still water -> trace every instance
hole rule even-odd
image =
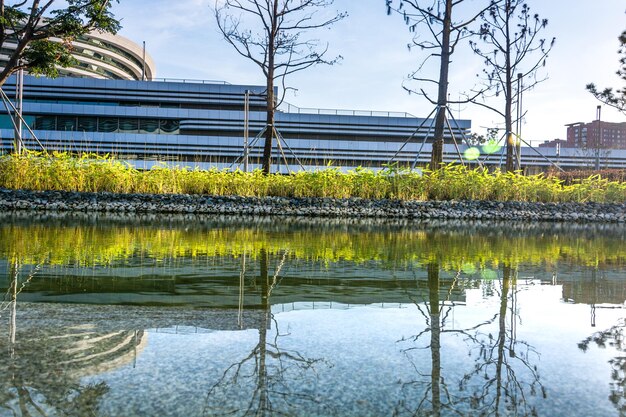
[[[5,295],[0,305],[0,416],[233,416],[256,415],[330,416],[626,416],[626,346],[624,342],[626,287],[626,226],[609,225],[517,224],[452,222],[362,221],[152,216],[145,217],[15,214],[0,214],[0,290]]]

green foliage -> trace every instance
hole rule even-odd
[[[557,177],[542,174],[527,176],[517,173],[490,172],[483,168],[470,169],[459,165],[445,165],[437,171],[424,170],[421,174],[393,166],[377,171],[360,168],[344,173],[337,168],[329,168],[321,171],[293,173],[289,175],[264,175],[259,170],[249,173],[213,169],[208,171],[158,166],[150,170],[142,171],[108,156],[86,155],[75,157],[65,153],[55,153],[51,155],[30,153],[20,156],[7,155],[0,157],[0,187],[13,189],[48,190],[65,190],[89,192],[229,195],[264,197],[269,196],[416,200],[481,200],[547,202],[626,202],[626,182],[612,180],[596,175],[566,183]]]
[[[54,77],[58,75],[57,67],[67,67],[77,63],[71,55],[73,40],[93,30],[103,32],[116,33],[121,27],[111,12],[111,1],[99,0],[69,0],[59,3],[59,8],[52,9],[54,0],[44,4],[32,1],[25,1],[15,5],[4,5],[0,15],[0,46],[6,48],[6,42],[17,43],[16,47],[10,48],[12,52],[7,60],[8,64],[0,73],[0,85],[4,83],[7,77],[18,69],[23,68],[35,75],[44,75]],[[60,40],[51,40],[52,37]]]
[[[57,65],[63,67],[68,67],[77,64],[78,61],[72,56],[70,50],[67,45],[47,40],[42,40],[38,41],[34,41],[30,44],[28,49],[24,52],[23,57],[29,64],[29,72],[34,75],[41,75],[54,78],[58,76],[58,72]]]
[[[591,83],[586,85],[586,89],[600,101],[607,105],[615,108],[626,115],[626,87],[619,88],[614,91],[614,89],[610,87],[605,88],[601,90],[597,88],[595,84]],[[619,63],[620,61],[620,67],[617,72],[617,75],[621,77],[622,80],[626,81],[626,30],[624,30],[619,37],[620,46],[618,53],[620,56]]]

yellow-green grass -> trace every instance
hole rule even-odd
[[[357,169],[343,174],[336,167],[312,172],[301,172],[288,175],[264,175],[259,171],[248,173],[237,171],[158,167],[148,170],[137,170],[128,164],[112,158],[92,155],[77,157],[61,153],[49,155],[28,154],[21,156],[7,155],[0,157],[0,187],[11,189],[128,193],[232,195],[262,197],[268,196],[349,198],[419,200],[481,200],[547,202],[626,202],[626,182],[611,181],[598,175],[565,184],[563,180],[542,174],[528,176],[517,173],[490,172],[482,168],[471,169],[458,165],[447,165],[436,171],[411,172],[393,166],[377,172],[366,169]]]

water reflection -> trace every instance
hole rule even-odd
[[[620,416],[626,416],[626,345],[624,337],[624,331],[626,327],[626,319],[622,318],[617,324],[606,330],[596,332],[579,343],[578,346],[581,351],[586,352],[594,345],[598,348],[604,349],[610,346],[616,351],[617,355],[609,360],[611,381],[610,384],[610,394],[609,399],[618,411]]]
[[[576,386],[579,376],[566,368],[581,358],[570,352],[555,360],[553,354],[575,339],[574,348],[591,360],[600,382],[587,393],[582,407],[580,390],[571,398],[570,415],[607,414],[607,406],[624,414],[624,382],[623,307],[626,300],[624,226],[525,225],[391,222],[286,221],[269,223],[266,219],[159,217],[144,219],[60,216],[33,220],[21,215],[0,214],[0,289],[5,292],[0,318],[8,331],[1,341],[0,363],[7,372],[0,389],[0,415],[150,415],[185,410],[184,415],[531,415],[549,415],[569,409],[562,404],[568,379]],[[168,383],[153,382],[153,364],[176,363],[161,375]],[[161,404],[164,386],[168,392],[185,392],[186,398]],[[611,369],[607,369],[595,346],[609,348]],[[568,332],[553,340],[550,332],[564,323]],[[177,347],[176,353],[166,355],[164,345]],[[593,326],[609,329],[588,336]],[[584,309],[584,322],[567,319],[579,316]],[[126,394],[128,385],[137,387],[130,397]]]
[[[227,367],[217,382],[212,385],[208,392],[205,413],[211,415],[259,416],[288,415],[295,415],[305,401],[324,408],[321,399],[314,393],[309,394],[296,391],[303,385],[314,386],[316,377],[316,367],[326,365],[323,358],[309,358],[294,350],[281,348],[279,341],[289,333],[281,333],[278,323],[271,311],[271,301],[272,293],[281,280],[281,272],[287,257],[287,253],[282,254],[281,258],[273,273],[270,274],[270,257],[266,249],[260,249],[258,259],[260,272],[258,278],[261,290],[261,309],[263,314],[258,333],[258,342],[246,356]],[[247,399],[245,404],[232,405],[232,403],[224,402],[224,398],[240,396]],[[245,253],[242,257],[242,277],[245,277]],[[274,327],[274,335],[268,339],[268,330]],[[291,397],[297,397],[298,401],[294,402]],[[323,414],[328,414],[328,410]]]
[[[0,367],[5,370],[0,387],[0,407],[12,415],[33,416],[37,415],[82,416],[95,416],[98,402],[110,390],[105,382],[81,384],[82,377],[121,366],[135,357],[144,344],[143,331],[99,331],[96,326],[71,323],[65,327],[58,328],[59,321],[38,319],[35,325],[31,322],[34,318],[22,317],[18,320],[18,298],[21,291],[37,276],[37,267],[27,273],[24,281],[20,284],[21,267],[17,257],[10,261],[8,296],[0,309],[0,315],[9,310],[8,339],[0,338]]]
[[[487,289],[495,292],[500,301],[496,313],[480,322],[471,323],[470,327],[456,327],[451,321],[457,304],[449,296],[456,283],[458,276],[451,282],[445,283],[440,280],[440,268],[437,262],[428,264],[428,276],[429,290],[428,299],[415,304],[426,324],[425,329],[410,338],[401,340],[403,351],[416,373],[416,378],[402,384],[403,397],[396,407],[396,415],[430,415],[434,416],[449,415],[538,415],[535,407],[527,403],[527,396],[541,395],[545,398],[546,392],[540,380],[539,370],[534,362],[538,362],[539,356],[534,347],[516,337],[516,325],[519,318],[516,306],[517,282],[517,271],[506,264],[501,267],[502,278],[494,282]],[[446,348],[445,337],[461,339],[466,346],[468,361],[459,372],[446,374],[445,369],[442,365],[441,350]],[[430,379],[424,378],[426,372],[421,368],[419,349],[430,348],[431,356],[431,366]],[[416,409],[410,409],[416,398],[421,398]],[[426,334],[430,334],[429,344],[424,345]]]

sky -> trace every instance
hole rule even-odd
[[[409,73],[416,70],[425,56],[423,51],[407,48],[413,37],[399,15],[386,15],[385,0],[335,0],[334,6],[326,12],[347,11],[348,17],[328,29],[310,35],[329,44],[329,56],[342,56],[340,63],[332,66],[318,66],[290,76],[288,84],[298,90],[287,96],[286,101],[301,108],[343,109],[406,112],[423,118],[433,110],[433,105],[420,96],[408,93],[403,89]],[[566,136],[566,123],[594,121],[599,102],[585,90],[585,85],[593,81],[600,87],[622,88],[625,84],[615,73],[619,67],[618,36],[626,27],[626,3],[622,0],[527,0],[531,10],[549,21],[543,36],[557,40],[541,73],[548,78],[523,96],[523,108],[526,113],[522,126],[522,137],[533,144]],[[169,78],[226,81],[233,84],[264,85],[264,79],[260,69],[237,53],[223,39],[217,29],[212,10],[214,0],[122,0],[114,6],[114,14],[123,22],[120,34],[140,44],[145,41],[147,50],[157,65],[157,78]],[[451,65],[449,93],[452,100],[473,87],[483,67],[481,60],[466,50],[466,44],[462,44]],[[487,127],[502,127],[500,115],[475,105],[452,105],[453,116],[472,120],[472,131],[485,135]],[[606,106],[602,107],[602,121],[626,122],[626,116]],[[437,78],[437,68],[429,67],[421,74]],[[469,8],[480,1],[467,0]]]

